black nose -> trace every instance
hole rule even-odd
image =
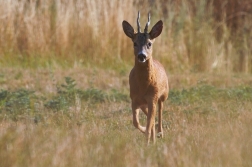
[[[141,62],[145,62],[147,56],[144,54],[139,54],[138,56],[138,60]]]

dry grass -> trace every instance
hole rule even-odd
[[[91,68],[81,67],[77,67],[73,68],[41,69],[33,69],[11,68],[4,68],[0,69],[0,83],[2,89],[10,90],[15,90],[19,88],[24,88],[32,90],[35,90],[40,93],[56,93],[56,86],[64,82],[64,77],[70,77],[77,81],[77,86],[82,89],[86,89],[92,86],[104,90],[114,88],[118,90],[128,90],[129,87],[128,82],[128,75],[131,70],[123,69],[118,71],[116,70],[106,70],[96,67]],[[248,74],[219,74],[197,73],[187,73],[183,74],[168,74],[169,80],[170,89],[180,89],[193,87],[199,84],[204,84],[211,85],[223,88],[227,88],[239,86],[250,86],[252,83],[252,76]]]
[[[220,104],[211,104],[215,108],[215,112],[210,114],[198,113],[187,113],[188,107],[184,107],[171,105],[166,105],[166,110],[164,114],[165,138],[158,140],[157,144],[146,148],[144,137],[141,133],[133,128],[131,121],[131,113],[124,108],[128,108],[129,104],[104,104],[92,109],[84,110],[81,112],[94,112],[94,116],[87,120],[83,121],[81,125],[76,124],[76,119],[69,119],[60,113],[48,115],[48,119],[43,123],[35,124],[29,120],[16,122],[1,121],[0,146],[1,150],[0,157],[0,162],[1,166],[237,166],[251,166],[252,162],[250,157],[252,148],[251,136],[252,132],[250,129],[252,116],[250,110],[252,104],[229,104],[222,103]],[[237,108],[236,114],[232,115],[232,106]]]
[[[130,105],[129,101],[109,101],[93,103],[89,101],[75,99],[75,103],[66,110],[50,111],[41,104],[37,111],[28,113],[18,114],[16,119],[11,119],[10,114],[3,107],[0,114],[1,118],[0,127],[0,166],[237,166],[252,166],[251,156],[252,147],[251,132],[251,95],[242,88],[251,84],[252,78],[246,75],[212,76],[204,74],[189,74],[187,75],[170,75],[170,81],[173,93],[165,104],[164,123],[165,139],[157,139],[157,144],[146,147],[144,135],[133,127]],[[123,74],[113,71],[102,72],[102,68],[94,70],[100,75],[93,75],[93,70],[82,68],[72,69],[62,69],[54,71],[44,70],[1,69],[1,74],[11,74],[2,76],[1,81],[1,86],[10,91],[22,88],[34,90],[39,94],[49,98],[51,93],[56,94],[56,86],[63,82],[62,78],[69,75],[77,81],[77,88],[86,89],[91,86],[106,91],[112,87],[119,91],[123,92],[128,89],[127,74]],[[146,119],[142,113],[140,121],[146,123]],[[183,88],[180,95],[175,93]],[[216,87],[203,86],[212,84]],[[87,84],[91,79],[93,84]],[[105,80],[108,76],[111,80]],[[40,117],[36,121],[36,116]]]
[[[147,12],[151,9],[152,17],[152,25],[160,19],[164,20],[164,29],[162,35],[156,40],[154,54],[155,57],[161,60],[168,70],[174,72],[195,71],[218,72],[243,72],[247,73],[251,72],[251,25],[251,4],[247,1],[241,3],[236,0],[229,0],[227,4],[217,0],[212,2],[205,0],[199,2],[194,0],[190,1],[186,0],[176,1],[169,0],[143,1],[128,1],[127,4],[123,1],[118,1],[114,0],[101,2],[97,0],[91,1],[72,0],[68,1],[64,0],[34,0],[32,1],[24,0],[18,1],[0,1],[0,29],[1,33],[0,52],[0,62],[1,66],[7,66],[12,65],[26,67],[54,67],[56,64],[62,66],[72,66],[76,63],[85,66],[96,64],[104,67],[117,68],[110,62],[113,61],[120,65],[132,63],[132,46],[131,42],[124,34],[122,30],[121,24],[124,19],[133,24],[135,21],[137,11],[140,10],[142,14],[141,24],[144,25],[147,16]],[[237,9],[233,7],[237,5]]]

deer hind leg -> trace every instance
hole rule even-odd
[[[139,110],[140,112],[139,108],[132,106],[133,116],[133,125],[143,133],[145,133],[146,129],[146,127],[141,126],[139,122]]]
[[[155,134],[156,136],[155,131],[155,122],[154,124],[151,131],[151,139],[153,142],[154,144],[156,142],[156,138]]]
[[[163,105],[163,101],[159,100],[158,103],[158,132],[157,137],[162,138],[163,138],[163,132],[162,121],[162,117]]]

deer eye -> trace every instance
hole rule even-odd
[[[137,47],[137,43],[134,42],[134,47]]]
[[[152,44],[150,41],[148,44],[147,42],[147,47],[150,48]]]

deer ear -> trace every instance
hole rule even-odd
[[[160,21],[159,21],[154,25],[149,34],[151,40],[152,39],[153,39],[157,37],[161,34],[163,27],[163,23],[161,19]]]
[[[134,30],[132,26],[126,21],[123,21],[122,24],[123,29],[125,34],[130,38],[132,39],[134,35]]]

